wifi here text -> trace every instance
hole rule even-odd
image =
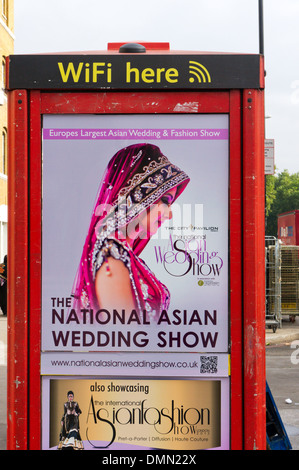
[[[113,68],[111,62],[95,62],[91,63],[87,62],[80,62],[76,64],[73,62],[63,63],[58,61],[58,67],[61,78],[64,83],[76,83],[80,82],[89,83],[112,83],[113,79]],[[123,79],[126,84],[135,83],[133,84],[144,83],[148,84],[161,83],[174,84],[178,82],[180,73],[178,69],[174,67],[143,67],[139,65],[134,65],[134,67],[130,61],[126,62],[125,70]],[[208,72],[201,64],[195,63],[197,67],[197,81],[211,81],[206,79]],[[193,82],[195,73],[194,65],[190,65],[189,73],[194,75],[190,77],[190,82]]]

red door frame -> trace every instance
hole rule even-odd
[[[41,179],[42,171],[41,148],[41,118],[43,114],[127,114],[131,113],[164,114],[174,113],[178,103],[198,103],[198,113],[228,113],[230,122],[230,149],[229,220],[230,240],[229,244],[230,262],[230,343],[231,367],[231,449],[266,449],[265,410],[265,357],[264,269],[264,123],[263,91],[258,90],[199,92],[49,92],[14,90],[9,93],[9,210],[9,295],[8,336],[8,422],[7,449],[41,449],[41,388],[40,365],[41,339]]]

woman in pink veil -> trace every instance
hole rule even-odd
[[[170,162],[157,146],[145,143],[132,145],[118,151],[110,161],[99,189],[73,290],[74,309],[125,309],[128,314],[134,309],[138,312],[147,312],[148,318],[157,319],[161,311],[169,306],[169,291],[155,276],[139,256],[151,237],[165,220],[171,218],[171,205],[184,190],[189,181],[187,174]]]

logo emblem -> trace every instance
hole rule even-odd
[[[205,67],[201,64],[195,61],[189,61],[189,72],[190,76],[189,81],[190,83],[194,83],[196,79],[199,83],[210,83],[211,81],[211,77],[206,67]]]

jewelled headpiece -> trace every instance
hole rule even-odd
[[[130,170],[128,176],[117,193],[114,190],[114,198],[111,202],[111,207],[106,217],[102,221],[101,225],[104,230],[104,236],[113,232],[117,228],[123,227],[140,214],[140,213],[154,204],[168,191],[176,187],[178,188],[175,198],[177,197],[189,181],[188,175],[170,162],[166,156],[162,154],[158,147],[148,144],[142,144],[129,147],[119,152],[132,150],[132,147],[136,150],[127,162],[127,166]],[[127,171],[116,167],[116,163],[114,163],[115,171]],[[113,190],[114,186],[107,182],[107,187]],[[99,232],[98,236],[103,236]]]

